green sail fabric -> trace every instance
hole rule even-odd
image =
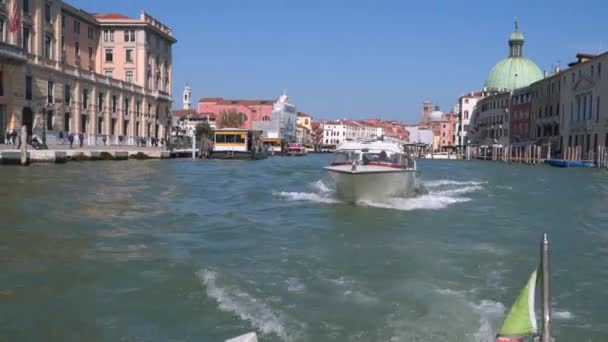
[[[519,337],[528,336],[537,333],[537,326],[535,310],[535,294],[537,278],[537,271],[535,270],[532,274],[527,284],[510,310],[498,334],[498,337]]]

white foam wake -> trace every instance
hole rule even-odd
[[[323,181],[324,180],[319,180],[311,184],[311,187],[315,190],[321,193],[331,193],[332,191],[332,189],[327,186]]]
[[[233,313],[242,319],[248,321],[261,332],[265,334],[275,334],[285,341],[289,337],[286,330],[284,320],[270,308],[267,304],[245,292],[236,288],[227,286],[225,287],[218,285],[217,274],[215,271],[205,270],[200,270],[196,274],[206,287],[206,292],[209,297],[215,299],[218,303],[219,309],[225,311]]]
[[[358,204],[362,205],[389,209],[404,210],[419,210],[423,209],[432,210],[443,209],[453,204],[468,202],[471,198],[461,196],[463,195],[483,190],[483,185],[487,182],[475,181],[434,180],[432,181],[423,182],[422,190],[428,190],[428,193],[408,198],[389,198],[377,201],[362,201]]]
[[[467,202],[472,199],[466,198],[461,198],[429,194],[411,198],[389,198],[379,201],[360,201],[358,204],[366,206],[389,209],[404,210],[404,211],[426,209],[431,210],[442,209],[447,207],[452,204]]]
[[[504,305],[502,303],[488,300],[483,300],[478,304],[473,306],[475,310],[479,313],[480,319],[480,325],[479,329],[475,334],[475,341],[482,342],[495,342],[496,338],[496,333],[501,320],[504,315],[505,309]]]
[[[292,201],[306,201],[318,203],[339,203],[339,201],[329,196],[315,193],[299,192],[288,192],[282,191],[280,192],[273,192],[273,195],[285,198]]]
[[[471,185],[480,185],[487,184],[487,182],[481,181],[466,181],[444,180],[434,180],[432,181],[424,181],[423,183],[425,187],[430,188],[445,186]]]

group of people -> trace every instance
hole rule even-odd
[[[79,147],[83,148],[84,141],[84,137],[83,133],[79,132],[80,133],[70,133],[66,135],[63,131],[60,131],[58,135],[59,141],[61,145],[62,145],[66,144],[66,138],[67,140],[67,145],[68,143],[71,149],[72,149],[77,137],[78,141]]]
[[[4,139],[5,144],[13,144],[11,145],[19,144],[20,146],[20,141],[18,140],[19,136],[18,131],[17,133],[16,129],[7,129]]]
[[[75,144],[81,148],[83,147],[85,138],[83,132],[71,133],[65,133],[60,131],[57,137],[60,145],[64,145],[69,144],[69,148],[73,148]],[[151,147],[157,147],[166,145],[164,139],[153,137],[146,138],[144,137],[135,137],[135,142],[138,147],[146,147],[149,141]],[[4,143],[7,144],[17,145],[21,146],[20,135],[16,129],[7,129],[4,138]],[[42,141],[35,133],[28,141],[29,145],[36,143],[42,147]],[[112,143],[107,135],[103,135],[102,140],[104,145],[108,145]],[[118,136],[118,144],[122,145],[124,141],[124,136]]]
[[[148,140],[148,138],[142,137],[136,137],[135,139],[136,141],[136,145],[139,147],[143,147],[147,146]],[[160,139],[154,137],[150,137],[149,139],[151,148],[152,147],[158,147],[159,145],[159,141],[163,146],[163,141]]]

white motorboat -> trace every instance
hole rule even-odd
[[[397,197],[406,196],[414,192],[415,184],[416,162],[404,149],[404,143],[396,138],[379,138],[367,139],[343,143],[337,147],[332,165],[323,168],[329,172],[335,183],[338,197],[344,201],[354,203],[369,200],[380,200],[390,197]]]

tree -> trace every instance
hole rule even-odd
[[[212,140],[213,140],[214,131],[211,127],[208,122],[202,122],[204,123],[199,123],[195,128],[195,134],[197,141],[201,141],[202,138],[206,138]]]
[[[231,109],[232,110],[222,111],[219,115],[219,125],[222,127],[239,128],[247,121],[247,117],[244,113]]]

